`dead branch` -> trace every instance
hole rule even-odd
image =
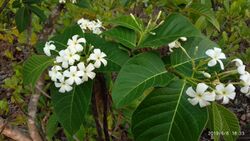
[[[5,135],[5,136],[17,141],[32,141],[30,137],[23,132],[19,128],[15,127],[12,126],[1,117],[0,118],[0,133],[4,135]]]
[[[39,98],[41,94],[39,90],[35,89],[35,93],[31,95],[30,101],[28,105],[28,116],[29,114],[28,121],[28,125],[29,133],[33,141],[43,141],[43,140],[40,134],[39,135],[39,130],[37,129],[35,120],[36,120],[37,105],[38,105]],[[41,89],[43,86],[43,77],[41,77],[37,82],[37,87],[39,87]]]

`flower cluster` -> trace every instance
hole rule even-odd
[[[173,52],[174,47],[175,48],[177,48],[181,47],[181,42],[180,44],[179,39],[184,42],[185,41],[187,41],[187,38],[185,37],[181,37],[176,40],[168,44],[169,48],[169,51],[172,52]]]
[[[59,0],[59,3],[66,3],[66,0]],[[70,2],[75,3],[78,1],[76,0],[70,0]]]
[[[240,75],[240,79],[243,85],[243,86],[240,90],[240,91],[248,96],[250,96],[250,73],[245,70],[246,66],[243,64],[242,60],[241,60],[237,58],[238,59],[235,59],[231,62],[235,62],[235,64],[237,67],[237,71]]]
[[[215,80],[211,80],[211,81],[207,83],[215,86],[214,87],[208,86],[205,81],[201,83],[198,83],[195,90],[191,87],[190,87],[186,90],[186,94],[190,97],[188,100],[192,105],[197,105],[198,103],[200,107],[204,107],[211,104],[209,103],[216,100],[222,101],[222,104],[228,104],[230,100],[234,100],[234,99],[236,95],[235,89],[236,90],[235,86],[230,81],[228,84],[224,84],[220,81],[220,77],[225,77],[231,74],[235,74],[235,72],[239,74],[240,74],[240,78],[241,82],[240,83],[236,82],[233,83],[235,84],[239,84],[244,86],[241,88],[241,92],[250,95],[250,76],[249,72],[245,71],[246,67],[241,60],[237,58],[231,61],[236,65],[237,69],[220,73],[220,74],[215,73],[216,77],[213,77],[208,73],[204,71],[199,71],[199,73],[203,74],[203,76],[209,79],[211,78],[215,78]],[[222,71],[225,69],[222,60],[227,58],[225,54],[224,54],[220,48],[215,47],[212,49],[208,49],[205,53],[206,55],[210,57],[207,64],[209,68],[210,67],[215,66],[218,62]]]
[[[77,35],[75,35],[70,39],[68,40],[67,44],[67,48],[63,50],[60,50],[55,60],[54,65],[49,71],[49,75],[52,81],[54,81],[55,85],[55,86],[59,88],[59,92],[63,93],[71,91],[74,84],[79,85],[89,80],[90,79],[94,79],[96,75],[94,71],[96,68],[100,68],[102,64],[105,66],[107,65],[107,61],[105,60],[106,54],[104,53],[99,49],[94,49],[94,47],[90,45],[88,47],[85,38],[82,38]],[[50,41],[45,44],[44,51],[44,53],[49,56],[51,56],[51,50],[55,50],[56,52],[56,46],[55,46],[53,41]]]
[[[79,19],[77,23],[78,23],[78,24],[81,28],[83,32],[86,32],[88,30],[92,32],[93,33],[98,35],[102,33],[102,30],[101,29],[105,27],[102,26],[102,22],[101,21],[97,19],[95,22],[95,20],[91,20],[93,21],[86,19],[82,18],[80,19]]]

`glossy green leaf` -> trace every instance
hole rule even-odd
[[[198,36],[198,37],[202,36],[199,30],[195,28],[193,24],[185,17],[179,14],[176,14],[176,13],[169,16],[168,16],[162,25],[154,31],[155,35],[150,35],[141,43],[140,47],[149,47],[156,48],[169,43],[175,40],[180,37],[194,37]]]
[[[35,6],[29,5],[31,6],[28,6],[29,9],[40,18],[40,20],[44,22],[46,20],[46,16],[43,11],[44,10],[42,10],[39,8]]]
[[[57,118],[55,114],[52,114],[49,118],[47,123],[46,126],[46,134],[49,140],[50,141],[52,141],[52,139],[56,132],[57,132],[58,122]]]
[[[106,67],[102,67],[96,71],[106,72],[115,71],[119,71],[120,69],[123,65],[129,58],[128,54],[119,48],[119,44],[107,41],[105,39],[101,38],[98,36],[94,34],[85,34],[85,39],[86,37],[87,42],[94,46],[96,48],[98,48],[102,50],[107,56],[106,58],[108,62],[108,64]]]
[[[31,84],[34,89],[34,85],[35,87],[36,82],[44,71],[46,69],[51,65],[53,64],[53,58],[47,57],[49,56],[39,55],[33,55],[24,62],[23,73],[23,83],[26,85]]]
[[[74,86],[72,91],[71,91],[67,93],[59,93],[57,88],[53,87],[51,88],[52,98],[52,104],[54,108],[54,111],[56,115],[58,120],[61,124],[63,127],[71,136],[79,130],[84,120],[85,115],[88,110],[92,92],[92,80],[77,86]]]
[[[204,59],[209,57],[205,54],[206,50],[207,50],[214,47],[218,47],[218,45],[210,40],[204,37],[193,37],[191,38],[187,38],[187,41],[185,42],[181,42],[181,43],[183,47],[192,59],[193,60],[197,63],[200,59]],[[171,60],[171,65],[177,70],[183,74],[187,75],[191,75],[192,73],[192,65],[191,60],[184,52],[181,48],[177,48],[179,49],[174,49],[173,54],[172,52],[170,56]]]
[[[197,3],[193,3],[190,7],[187,8],[188,11],[192,13],[197,14],[201,16],[205,16],[210,23],[218,30],[220,31],[220,27],[219,23],[216,18],[213,11],[210,9],[212,8],[210,8],[205,5]]]
[[[31,19],[30,20],[30,15],[31,13],[29,9],[25,7],[22,7],[18,9],[15,16],[15,20],[17,27],[17,28],[20,33],[23,32],[26,28],[27,30],[27,28],[29,24]]]
[[[111,38],[112,39],[116,40],[119,44],[120,43],[126,47],[131,48],[135,48],[136,46],[136,35],[135,31],[132,30],[127,28],[121,27],[116,27],[114,28],[109,30],[105,32],[104,31],[104,35],[105,35]]]
[[[74,26],[67,27],[63,32],[63,33],[56,35],[49,39],[48,41],[54,41],[54,43],[56,47],[56,49],[60,51],[61,50],[67,48],[67,43],[69,38],[70,39],[75,35],[80,35],[78,36],[82,37],[84,36],[82,31],[80,27],[77,25],[72,25]],[[36,44],[36,49],[38,53],[43,54],[43,49],[45,45],[46,41],[41,41]],[[52,54],[55,54],[55,52],[52,52]]]
[[[195,141],[199,140],[201,134],[206,124],[207,120],[207,112],[206,108],[199,108],[201,107],[191,105],[188,101],[185,93],[186,89],[186,83],[181,80],[172,81],[167,87],[161,88],[157,88],[143,100],[136,110],[133,114],[132,121],[132,132],[136,141]]]
[[[219,141],[220,137],[220,135],[222,135],[224,140],[227,141],[236,141],[240,133],[240,129],[239,122],[235,114],[223,106],[216,103],[214,103],[210,106],[209,115],[209,128],[213,131],[214,135],[214,139],[215,141]]]
[[[145,90],[151,87],[161,86],[165,86],[166,85],[172,80],[174,76],[166,71],[165,67],[163,62],[159,56],[153,53],[142,53],[132,58],[126,63],[124,65],[120,71],[113,87],[113,91],[112,96],[114,103],[117,107],[121,107],[126,105],[130,103],[135,100],[142,95]]]
[[[128,15],[130,16],[121,16],[111,20],[111,21],[108,22],[110,23],[121,26],[134,30],[139,32],[143,30],[143,24],[141,20],[135,17],[136,18],[132,18],[132,16]]]

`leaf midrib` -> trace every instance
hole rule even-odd
[[[182,97],[183,93],[186,83],[186,81],[184,81],[183,85],[180,92],[180,95],[177,102],[176,107],[174,111],[174,114],[171,122],[170,125],[169,131],[167,137],[168,135],[167,140],[169,141],[170,136],[171,134],[172,128],[174,121],[174,120],[176,116],[177,110],[180,104],[180,101]]]
[[[164,71],[160,73],[157,73],[157,74],[150,77],[149,77],[143,81],[141,82],[132,89],[126,93],[124,95],[122,99],[123,99],[128,96],[129,92],[130,93],[138,87],[147,81],[153,78],[159,76],[157,75],[161,75],[168,72],[169,71]],[[120,103],[122,101],[120,100],[118,103]],[[170,82],[170,81],[169,80],[169,82]],[[118,104],[118,105],[119,105],[120,104]]]

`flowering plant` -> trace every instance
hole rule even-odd
[[[43,50],[44,55],[34,55],[25,62],[24,69],[25,83],[33,86],[44,70],[49,67],[49,73],[50,79],[55,83],[51,87],[52,101],[57,118],[64,128],[72,135],[78,131],[83,123],[84,118],[87,113],[92,93],[95,89],[97,81],[104,82],[109,81],[110,85],[103,84],[103,95],[108,95],[110,89],[114,106],[118,109],[122,109],[127,107],[136,101],[140,101],[132,116],[132,132],[136,141],[162,140],[184,140],[193,141],[198,140],[205,127],[218,132],[230,131],[230,135],[222,137],[226,140],[236,140],[240,129],[237,119],[233,113],[222,105],[230,103],[236,96],[236,89],[239,88],[246,96],[250,94],[250,74],[247,72],[246,67],[240,59],[229,60],[222,50],[217,44],[206,37],[187,20],[184,16],[174,13],[169,15],[166,19],[161,21],[161,11],[155,18],[146,23],[133,15],[125,16],[121,16],[110,21],[112,29],[104,28],[100,20],[93,20],[83,19],[78,20],[77,24],[65,30],[63,34],[53,37],[48,41],[37,46],[38,50]],[[95,78],[96,74],[105,76],[106,80]],[[220,135],[214,135],[214,140],[219,140]],[[168,49],[170,52],[163,52],[162,49]],[[232,76],[238,79],[231,79]]]

